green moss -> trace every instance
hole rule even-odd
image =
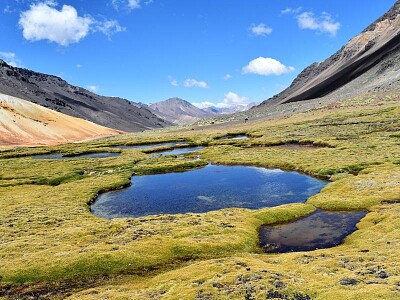
[[[281,293],[292,298],[296,293],[320,299],[350,298],[359,299],[394,299],[400,275],[396,266],[399,262],[399,237],[400,153],[396,130],[400,127],[400,107],[377,107],[375,100],[371,102],[360,100],[360,107],[348,104],[334,110],[323,108],[291,117],[267,121],[262,120],[223,127],[204,127],[194,130],[179,128],[120,136],[86,143],[34,148],[20,148],[0,152],[0,229],[2,233],[0,249],[0,283],[17,285],[26,284],[37,282],[44,285],[91,277],[95,283],[99,277],[109,276],[120,279],[96,286],[95,293],[89,287],[71,296],[76,299],[111,298],[144,299],[158,296],[167,299],[192,299],[202,293],[209,294],[218,299],[243,298],[246,294],[244,282],[250,282],[256,289],[255,296],[265,298],[268,290],[273,290],[277,275],[285,285]],[[260,166],[298,171],[333,180],[320,193],[310,198],[306,203],[254,210],[240,209],[226,209],[210,213],[108,220],[97,218],[90,213],[88,206],[99,193],[128,186],[132,175],[177,172],[204,166],[210,161],[217,164],[238,164]],[[258,246],[258,229],[261,225],[288,222],[313,212],[317,208],[333,210],[367,210],[372,211],[358,224],[359,230],[347,238],[344,244],[338,247],[308,253],[262,254]],[[29,155],[54,152],[73,154],[111,151],[113,145],[168,142],[173,140],[186,140],[192,145],[208,145],[200,152],[201,160],[190,154],[184,156],[154,157],[139,150],[122,151],[121,156],[103,159],[51,161],[32,160]],[[392,275],[373,286],[365,282],[379,280],[367,270],[378,266]],[[213,140],[217,137],[233,133],[245,133],[251,136],[250,140],[237,141]],[[341,277],[360,277],[359,285],[349,288],[339,285]],[[269,147],[289,143],[319,146],[301,148]]]

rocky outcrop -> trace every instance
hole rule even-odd
[[[12,67],[0,59],[0,93],[6,94],[24,99],[59,112],[75,117],[82,118],[107,127],[130,132],[163,127],[171,125],[155,115],[146,108],[140,104],[131,102],[125,99],[101,96],[79,87],[71,85],[59,77],[44,74],[20,68]]]
[[[314,63],[302,71],[288,88],[270,99],[263,102],[262,105],[269,104],[277,104],[293,102],[318,98],[328,95],[351,82],[371,69],[378,64],[385,64],[399,63],[393,61],[392,57],[396,55],[400,50],[400,1],[397,1],[393,7],[385,14],[368,27],[360,34],[351,40],[343,47],[325,61],[318,63]],[[394,76],[386,76],[385,81],[390,82],[392,81],[397,82],[398,78]]]

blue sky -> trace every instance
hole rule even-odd
[[[41,72],[60,76],[72,84],[84,87],[103,95],[116,96],[139,102],[150,103],[177,96],[201,106],[211,102],[223,107],[237,103],[259,102],[272,96],[288,86],[300,71],[313,62],[324,60],[386,11],[394,4],[396,0],[354,0],[350,1],[290,0],[101,0],[92,1],[85,0],[0,0],[0,58],[15,65]]]

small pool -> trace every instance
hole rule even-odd
[[[255,209],[266,207],[271,207],[289,203],[304,202],[311,196],[318,193],[328,182],[294,172],[286,172],[281,170],[242,166],[220,166],[211,164],[203,168],[179,173],[172,173],[153,175],[135,176],[131,178],[132,185],[125,189],[101,194],[91,207],[91,211],[97,216],[111,219],[122,217],[139,217],[149,215],[190,213],[200,213],[233,207]]]
[[[279,253],[316,250],[317,249],[334,247],[342,243],[345,237],[357,230],[356,225],[367,213],[363,211],[359,212],[330,212],[318,210],[312,214],[290,223],[262,227],[259,231],[260,245],[266,253]]]
[[[117,148],[125,150],[134,149],[148,149],[160,147],[174,147],[172,146],[187,144],[186,142],[168,142],[166,143],[151,144],[133,145],[128,145],[114,146],[114,148]]]
[[[100,152],[102,153],[92,153],[84,154],[73,156],[64,156],[63,157],[61,153],[53,153],[49,154],[39,155],[32,156],[32,159],[39,160],[44,159],[51,160],[51,159],[58,160],[74,159],[95,158],[99,158],[114,157],[120,155],[120,153],[104,152]]]
[[[229,135],[227,136],[225,136],[218,139],[222,140],[246,140],[250,138],[246,135]]]
[[[197,151],[204,149],[204,147],[199,146],[197,147],[191,147],[177,148],[160,152],[155,152],[152,154],[157,155],[175,155],[191,153]]]

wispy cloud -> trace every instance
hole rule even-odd
[[[288,8],[281,10],[281,14],[297,14],[301,12],[303,8],[302,7],[292,8],[288,7]]]
[[[300,29],[305,29],[317,31],[321,33],[326,33],[332,36],[336,36],[338,31],[341,27],[341,23],[335,20],[330,14],[326,12],[322,12],[319,16],[314,14],[313,12],[307,11],[303,11],[302,6],[297,8],[287,8],[281,11],[282,14],[293,14],[297,20]]]
[[[20,59],[19,60],[17,56],[15,53],[11,52],[0,52],[0,58],[4,60],[6,63],[14,67],[21,67],[22,65],[22,63]]]
[[[298,24],[301,29],[308,29],[330,34],[332,36],[336,36],[337,33],[341,26],[341,24],[333,19],[329,13],[323,12],[320,16],[316,16],[311,12],[303,12],[297,16]]]
[[[272,31],[273,31],[271,27],[269,27],[262,23],[261,23],[257,25],[253,24],[249,29],[252,34],[256,36],[266,36],[272,33]]]
[[[207,88],[209,87],[207,83],[204,81],[193,79],[187,79],[183,82],[183,86],[186,87],[194,87],[203,88]]]
[[[225,74],[223,78],[225,80],[229,80],[233,78],[234,77],[230,74]]]
[[[119,25],[117,21],[113,20],[106,20],[100,21],[95,19],[89,15],[79,16],[77,10],[72,6],[64,4],[60,10],[57,9],[57,3],[54,1],[43,1],[32,4],[28,10],[20,14],[19,24],[23,30],[23,35],[26,40],[33,41],[47,40],[58,44],[65,47],[78,42],[92,32],[101,32],[108,36],[116,32],[124,31],[126,29]]]
[[[295,68],[290,66],[286,66],[277,60],[272,58],[264,57],[259,57],[249,62],[249,64],[242,68],[243,75],[250,73],[267,76],[270,75],[280,75],[285,74],[291,72],[295,70]]]
[[[148,5],[153,3],[155,1],[151,0],[143,1],[142,3],[142,0],[111,0],[111,6],[116,10],[129,10],[129,11],[141,8],[143,4],[144,5]]]
[[[98,92],[100,88],[99,86],[95,85],[90,85],[86,86],[86,88],[93,92]]]
[[[178,81],[174,78],[170,76],[168,78],[171,85],[174,86],[179,86],[179,85]]]

